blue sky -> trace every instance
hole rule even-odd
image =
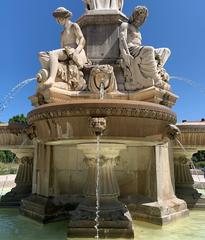
[[[174,93],[180,97],[176,105],[173,109],[177,114],[179,122],[183,119],[192,120],[199,120],[205,117],[205,49],[205,0],[125,0],[123,12],[129,17],[135,5],[146,5],[149,9],[149,17],[141,30],[143,38],[143,45],[151,45],[155,47],[170,47],[172,54],[166,65],[167,70],[171,76],[178,76],[187,79],[182,81],[174,79],[170,81]],[[61,27],[55,22],[52,16],[52,12],[59,6],[63,6],[70,9],[73,13],[73,22],[84,13],[84,6],[81,0],[37,0],[33,1],[29,0],[1,0],[0,5],[1,12],[0,17],[0,29],[1,33],[0,42],[0,51],[1,55],[0,62],[0,100],[8,93],[11,88],[24,79],[34,77],[40,68],[40,66],[37,55],[39,51],[59,48]],[[27,114],[32,108],[28,96],[35,94],[35,83],[33,82],[19,92],[0,117],[0,121],[6,121],[11,117],[19,113]]]

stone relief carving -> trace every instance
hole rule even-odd
[[[106,119],[102,117],[94,117],[90,119],[90,127],[97,137],[98,136],[103,134],[103,133],[106,129]]]
[[[175,140],[181,133],[180,129],[175,125],[173,124],[169,124],[167,127],[167,135],[170,140]]]
[[[92,69],[90,73],[89,82],[89,83],[88,87],[91,92],[99,93],[101,86],[102,83],[103,85],[104,91],[108,93],[108,92],[112,92],[117,91],[117,84],[113,69],[113,67],[109,65],[98,65]]]
[[[72,91],[84,90],[86,87],[86,83],[83,77],[83,72],[81,71],[84,66],[88,61],[84,49],[85,44],[85,40],[81,30],[78,24],[70,21],[72,14],[70,11],[62,7],[55,9],[53,15],[58,23],[64,27],[64,29],[61,35],[61,48],[59,49],[47,52],[40,52],[39,57],[42,67],[40,71],[37,75],[37,80],[39,84],[37,91],[38,92],[42,91],[45,88],[51,87],[55,87],[64,89]]]
[[[84,0],[85,4],[87,10],[94,10],[98,9],[96,10],[109,9],[116,9],[121,11],[123,7],[124,1],[125,0]]]
[[[169,57],[171,52],[168,48],[160,48],[156,49],[151,46],[142,46],[142,37],[140,32],[140,28],[145,21],[148,15],[148,9],[143,6],[137,6],[134,10],[132,15],[127,23],[122,23],[120,29],[120,47],[122,58],[123,58],[122,67],[123,68],[126,81],[125,86],[126,90],[135,90],[144,88],[149,87],[154,85],[161,88],[168,90],[170,87],[168,83],[169,77],[166,71],[163,67]]]

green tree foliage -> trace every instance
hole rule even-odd
[[[13,116],[13,117],[9,119],[9,123],[20,123],[27,124],[27,118],[23,115],[25,114],[18,114],[20,115]]]
[[[205,161],[205,152],[203,149],[202,151],[198,151],[198,152],[193,154],[192,158],[193,162],[201,162]]]
[[[192,162],[193,161],[195,166],[198,168],[204,168],[205,166],[205,151],[203,150],[199,151],[197,153],[193,154],[192,158]]]
[[[10,151],[5,151],[7,150],[3,151],[4,150],[0,151],[0,162],[7,163],[11,163],[16,161],[16,155]]]

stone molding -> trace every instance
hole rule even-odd
[[[9,146],[14,146],[11,148],[18,148],[15,146],[19,145],[18,146],[22,144],[26,137],[26,135],[25,130],[27,126],[23,124],[0,124],[0,147],[2,150],[5,146],[5,150],[9,148]],[[32,145],[32,143],[28,140],[26,143],[26,145]]]
[[[198,124],[200,125],[193,124],[193,126],[190,122],[190,125],[184,125],[184,126],[179,124],[176,126],[180,129],[181,133],[181,134],[178,139],[185,147],[188,146],[195,146],[197,149],[199,146],[205,148],[205,124]],[[178,143],[175,143],[175,147],[177,144]]]
[[[99,11],[92,11],[88,12],[82,16],[77,20],[77,22],[81,28],[85,26],[90,24],[95,25],[101,25],[102,23],[107,25],[113,23],[111,24],[118,22],[116,23],[120,24],[123,22],[127,22],[128,20],[126,16],[121,12],[116,10],[106,11],[107,10],[103,10]]]
[[[110,100],[87,100],[89,101],[83,100],[85,101],[70,101],[69,104],[51,104],[41,107],[39,107],[32,111],[28,115],[28,121],[31,123],[42,120],[46,119],[50,119],[62,117],[83,116],[99,116],[97,117],[104,116],[121,116],[143,118],[149,118],[157,120],[167,121],[167,122],[175,124],[176,122],[176,114],[166,107],[155,104],[135,101],[129,101],[129,102],[121,100],[121,101],[114,100],[108,101]]]

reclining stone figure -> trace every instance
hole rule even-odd
[[[121,53],[123,60],[122,66],[124,70],[125,78],[126,81],[125,86],[126,90],[135,90],[153,86],[153,85],[169,90],[169,84],[166,83],[169,79],[169,76],[163,67],[169,57],[171,52],[168,48],[160,48],[156,49],[151,46],[142,46],[141,43],[142,39],[140,31],[140,27],[142,26],[146,19],[148,15],[148,9],[143,6],[137,6],[134,10],[132,15],[127,23],[125,22],[121,24],[120,33],[120,45]]]

